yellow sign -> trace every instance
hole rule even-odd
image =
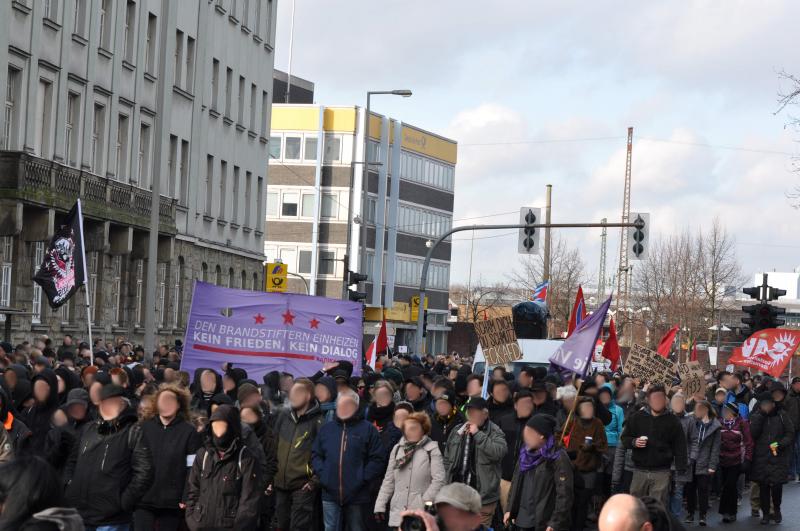
[[[418,295],[412,297],[410,302],[411,312],[411,321],[414,322],[418,321],[420,302],[420,298]],[[428,309],[429,296],[428,298],[426,295],[425,300],[424,309]]]
[[[265,267],[266,271],[265,272],[266,292],[286,292],[288,283],[287,280],[287,265],[282,263],[268,263]]]
[[[365,309],[365,320],[378,322],[383,317],[387,321],[409,322],[409,303],[395,302],[393,308],[386,308],[370,307]]]

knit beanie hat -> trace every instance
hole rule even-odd
[[[556,420],[553,416],[546,414],[535,414],[527,421],[526,426],[531,428],[544,437],[549,437],[555,432]]]

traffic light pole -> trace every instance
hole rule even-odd
[[[422,269],[419,293],[419,308],[414,353],[419,355],[423,353],[424,339],[423,334],[425,317],[424,313],[428,271],[432,256],[437,247],[447,238],[453,234],[466,231],[500,230],[532,228],[542,228],[546,229],[559,228],[628,228],[632,227],[639,228],[644,228],[644,222],[620,223],[604,223],[558,223],[526,224],[480,225],[474,225],[455,227],[438,237],[428,249]]]

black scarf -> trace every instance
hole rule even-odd
[[[378,406],[376,403],[370,406],[367,413],[367,420],[374,425],[381,431],[385,427],[387,423],[393,419],[395,408],[394,402],[390,402],[390,404],[386,406]]]

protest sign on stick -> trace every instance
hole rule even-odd
[[[488,320],[475,322],[475,329],[488,367],[512,362],[522,358],[522,354],[519,348],[511,316],[504,316]]]
[[[641,345],[636,344],[632,347],[625,364],[625,372],[647,383],[654,384],[660,384],[666,386],[671,386],[675,373],[675,364],[670,360],[662,357],[655,351],[649,349]]]

